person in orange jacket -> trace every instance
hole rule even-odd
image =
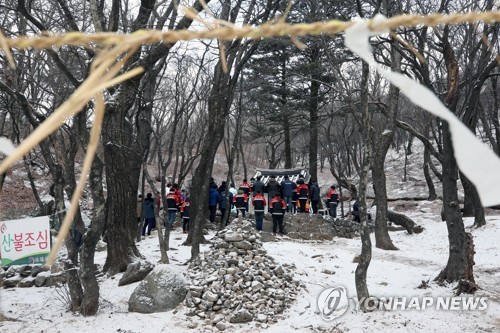
[[[309,196],[309,189],[308,187],[302,179],[299,179],[297,189],[299,204],[299,212],[305,213],[306,212],[306,207]]]
[[[265,197],[263,195],[259,189],[259,192],[258,190],[253,198],[252,204],[254,208],[255,217],[256,221],[256,229],[260,231],[262,230],[263,226],[263,221],[265,208],[267,204]]]
[[[249,183],[248,182],[246,178],[244,178],[242,183],[239,185],[239,189],[243,190],[244,192],[244,194],[246,194],[248,199],[246,205],[246,211],[249,211],[249,205],[250,195],[252,188],[251,184]]]
[[[275,236],[279,227],[279,232],[282,236],[285,234],[283,222],[284,216],[287,206],[285,201],[281,197],[278,192],[275,197],[271,201],[269,205],[271,212],[273,220],[273,233]]]
[[[246,209],[248,201],[248,197],[244,192],[242,189],[239,189],[237,194],[233,197],[233,202],[237,210],[237,215],[238,217],[240,210],[241,212],[243,217],[245,217]]]
[[[333,217],[334,218],[336,218],[337,214],[337,208],[339,200],[339,196],[337,192],[336,193],[336,189],[335,185],[332,185],[327,195],[327,204],[329,211],[329,215]]]
[[[172,227],[175,221],[176,216],[181,204],[180,196],[177,195],[175,189],[172,187],[166,197],[167,205],[167,220],[170,226],[171,227]]]

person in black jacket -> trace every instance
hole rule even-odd
[[[258,176],[256,181],[254,182],[252,187],[254,197],[259,191],[262,195],[264,192],[265,188],[265,184],[261,181],[262,177],[260,176]]]
[[[313,180],[312,185],[310,188],[310,197],[313,214],[317,214],[318,212],[318,204],[321,199],[320,190],[320,189],[316,181],[314,181]]]
[[[281,190],[280,189],[280,184],[276,181],[276,177],[275,175],[271,175],[270,178],[270,180],[267,185],[268,197],[268,202],[270,202],[275,196],[280,194]],[[270,209],[271,209],[270,205],[269,208]]]
[[[224,223],[224,218],[226,211],[226,209],[230,207],[232,202],[233,202],[233,195],[230,191],[229,194],[228,199],[226,199],[226,190],[225,190],[220,193],[219,198],[218,206],[221,213],[221,223]],[[226,220],[225,221],[225,225],[229,225],[229,221],[230,211],[229,213]]]
[[[155,202],[153,198],[152,197],[152,193],[147,193],[147,197],[144,201],[144,213],[145,221],[142,230],[142,236],[145,236],[146,229],[147,227],[147,236],[151,235],[151,230],[155,227],[156,223],[155,218]]]
[[[353,219],[354,221],[360,223],[360,213],[359,211],[360,203],[357,199],[353,205],[353,209],[352,211]]]
[[[273,234],[276,235],[276,233],[279,229],[279,233],[282,235],[286,234],[284,227],[283,221],[284,219],[284,215],[286,211],[286,204],[284,200],[280,197],[280,193],[277,193],[275,197],[271,201],[269,205],[270,210],[272,215],[273,223]]]
[[[281,183],[281,189],[283,198],[287,204],[287,208],[286,211],[288,212],[292,211],[292,202],[293,190],[298,186],[291,180],[290,180],[288,175],[284,175],[284,179]]]
[[[189,214],[190,206],[190,199],[188,198],[186,198],[180,209],[182,221],[183,221],[183,232],[184,234],[188,233],[189,229],[189,225],[190,213]]]

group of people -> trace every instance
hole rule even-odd
[[[219,208],[222,223],[228,224],[230,214],[227,210],[236,209],[237,216],[241,213],[244,218],[249,209],[250,202],[254,210],[257,230],[262,230],[264,217],[266,210],[273,216],[273,233],[285,234],[283,223],[285,213],[308,213],[311,209],[313,214],[318,214],[318,205],[321,198],[321,193],[317,182],[313,180],[309,187],[301,176],[295,183],[286,175],[281,183],[276,180],[276,176],[272,175],[267,185],[262,182],[262,177],[252,178],[249,183],[245,177],[237,190],[232,182],[229,189],[225,180],[218,187],[214,179],[210,177],[208,194],[209,222],[215,223],[216,213]],[[172,227],[179,211],[181,215],[184,234],[189,231],[190,205],[190,200],[185,191],[180,191],[177,184],[168,184],[167,189],[165,213],[166,217],[165,227]],[[152,194],[148,193],[145,199],[140,194],[137,203],[137,210],[138,224],[144,217],[144,223],[142,227],[142,236],[149,235],[156,226],[156,217],[162,209],[161,193],[157,194],[156,208]],[[335,218],[337,214],[337,207],[339,200],[339,196],[333,184],[327,194],[325,203],[331,216]],[[269,193],[266,200],[264,193]]]
[[[235,207],[238,216],[241,213],[244,218],[249,209],[250,201],[254,211],[257,230],[262,230],[264,215],[267,210],[273,216],[273,232],[284,233],[283,221],[284,213],[289,212],[295,214],[298,212],[307,213],[311,208],[313,214],[317,214],[319,201],[321,200],[321,191],[316,181],[312,181],[310,188],[305,182],[303,177],[299,177],[297,183],[291,180],[289,176],[285,175],[283,180],[280,184],[276,179],[276,176],[271,175],[269,181],[266,186],[262,181],[262,177],[258,175],[257,179],[252,178],[249,182],[244,178],[237,191],[233,185],[226,191],[226,182],[222,182],[221,186],[217,187],[212,177],[209,198],[210,222],[214,223],[218,204],[223,219],[227,208]],[[335,218],[337,214],[337,209],[339,198],[335,185],[332,185],[327,194],[326,205],[331,216]],[[264,193],[269,193],[266,200]],[[225,223],[228,224],[228,213]]]
[[[141,223],[143,217],[144,219],[144,223],[141,229],[141,236],[150,235],[152,230],[156,229],[156,216],[158,216],[163,209],[166,215],[165,227],[172,227],[175,221],[178,212],[180,212],[183,223],[183,232],[186,233],[189,231],[189,220],[190,200],[187,196],[185,190],[180,191],[177,184],[167,184],[166,207],[163,207],[163,202],[161,197],[161,193],[157,192],[156,205],[151,192],[147,193],[146,197],[143,201],[142,195],[139,195],[137,201],[137,213],[138,223]]]

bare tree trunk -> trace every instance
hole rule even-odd
[[[99,285],[96,278],[96,272],[94,260],[96,246],[99,240],[103,230],[105,222],[105,211],[106,201],[104,195],[102,182],[103,178],[103,163],[99,156],[95,155],[89,179],[89,183],[93,202],[93,215],[90,227],[83,237],[83,244],[81,250],[80,278],[84,292],[80,310],[83,316],[92,316],[96,314],[99,306]]]
[[[318,179],[318,126],[319,118],[318,114],[319,94],[320,86],[318,69],[314,68],[312,73],[310,85],[310,99],[308,104],[309,112],[309,129],[310,133],[309,148],[309,172],[312,180],[317,181]],[[311,54],[311,63],[318,64],[320,55],[318,47],[313,47]]]
[[[364,312],[368,304],[362,301],[369,298],[370,296],[367,286],[367,272],[371,259],[371,246],[370,231],[367,225],[366,190],[368,179],[368,173],[371,167],[372,151],[370,136],[370,129],[371,125],[370,116],[368,108],[368,93],[369,65],[363,62],[362,67],[361,92],[361,107],[363,115],[363,122],[362,133],[364,145],[363,146],[363,164],[360,176],[360,182],[358,194],[360,219],[363,226],[361,237],[362,246],[361,250],[360,259],[355,271],[355,281],[357,297]]]
[[[463,217],[471,216],[475,216],[474,224],[476,227],[480,227],[486,225],[486,221],[484,211],[479,196],[475,187],[465,175],[461,172],[459,172],[460,177],[464,190],[469,194],[465,197],[464,204]]]
[[[449,258],[446,266],[435,279],[438,280],[445,280],[449,282],[467,279],[467,268],[469,264],[469,260],[466,234],[459,206],[457,185],[458,175],[458,169],[454,155],[454,150],[449,126],[446,122],[442,122],[443,151],[443,161],[442,165],[443,171],[443,211],[446,221],[448,231],[449,247]],[[458,84],[459,68],[453,50],[450,46],[448,40],[449,27],[445,27],[442,40],[443,44],[443,52],[448,71],[448,93],[446,99],[450,111],[455,113],[459,95],[458,92]]]
[[[290,115],[288,110],[287,99],[286,80],[287,70],[286,66],[287,60],[287,56],[283,51],[281,62],[281,97],[283,125],[284,138],[284,142],[285,148],[284,147],[285,163],[284,168],[287,169],[292,168],[291,137],[290,121],[289,117]]]
[[[220,128],[220,124],[224,124],[229,111],[230,105],[233,99],[235,83],[229,75],[223,72],[221,62],[216,67],[214,82],[208,106],[208,127],[206,140],[204,142],[199,164],[196,169],[193,176],[193,192],[191,198],[190,223],[194,227],[190,228],[188,238],[184,244],[192,244],[191,255],[191,260],[197,258],[200,252],[200,244],[205,241],[203,234],[203,228],[205,221],[204,216],[208,209],[209,178],[211,177],[215,156],[219,145],[224,135],[224,128]],[[239,133],[234,134],[239,136]]]
[[[112,106],[105,114],[103,130],[103,135],[106,179],[107,185],[107,220],[105,234],[105,240],[107,244],[107,258],[103,269],[111,275],[125,271],[129,263],[136,257],[141,257],[135,245],[136,219],[135,205],[137,198],[137,192],[142,158],[139,158],[139,174],[134,165],[138,157],[132,155],[139,152],[132,152],[132,138],[128,133],[132,133],[132,128],[125,118],[128,108],[124,105],[131,105],[130,101],[117,101],[116,106],[123,106],[125,109],[118,110]]]
[[[443,183],[443,207],[448,231],[449,247],[449,258],[446,266],[435,279],[438,280],[445,280],[449,282],[456,281],[466,278],[466,272],[469,265],[467,251],[467,240],[459,205],[456,185],[458,176],[456,162],[453,153],[453,148],[447,122],[443,124]]]
[[[373,185],[375,196],[376,211],[375,228],[376,247],[386,250],[399,250],[393,243],[390,237],[387,229],[388,211],[387,201],[386,178],[384,168],[384,164],[386,155],[394,136],[392,131],[388,132],[384,133],[378,142],[378,149],[375,150],[373,165],[371,169],[372,171]]]
[[[437,199],[437,195],[433,180],[430,174],[429,169],[430,160],[430,156],[429,152],[427,148],[424,148],[424,163],[423,167],[424,175],[429,192],[428,201],[433,201]]]
[[[46,216],[48,212],[45,212],[44,204],[40,198],[38,191],[35,184],[33,175],[32,175],[30,166],[26,158],[26,156],[23,156],[24,163],[31,189],[32,189],[33,194],[42,214]],[[1,185],[0,188],[1,190]]]

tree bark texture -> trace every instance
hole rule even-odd
[[[385,159],[386,155],[394,136],[394,132],[390,131],[382,135],[379,141],[378,149],[375,149],[374,159],[372,169],[373,188],[375,195],[376,212],[375,227],[375,233],[376,247],[386,250],[398,250],[390,238],[387,228],[388,210],[387,201],[386,178],[384,169]]]
[[[99,307],[99,285],[97,281],[94,258],[96,246],[101,236],[105,222],[105,212],[106,202],[103,189],[103,171],[104,167],[102,161],[99,156],[95,156],[90,174],[89,181],[93,203],[93,214],[90,227],[84,235],[80,256],[81,260],[80,265],[80,278],[84,292],[80,311],[83,316],[92,316],[96,314]]]
[[[443,211],[447,226],[448,231],[449,249],[449,258],[446,266],[437,277],[436,280],[445,280],[449,282],[458,281],[465,278],[468,265],[467,246],[467,240],[459,205],[457,185],[458,172],[451,140],[451,136],[447,123],[443,123],[442,127],[443,135]]]
[[[368,180],[368,174],[371,167],[372,159],[372,150],[370,130],[371,126],[370,116],[368,108],[368,94],[369,66],[363,61],[362,66],[361,91],[361,107],[363,119],[362,123],[363,153],[362,169],[360,175],[360,184],[357,198],[360,203],[359,212],[360,216],[360,220],[363,225],[363,231],[361,237],[362,246],[361,249],[360,260],[355,272],[355,281],[357,296],[359,302],[370,297],[367,285],[367,272],[371,259],[371,240],[367,223],[366,191]],[[366,310],[367,302],[360,302],[363,311]]]
[[[309,172],[312,180],[318,181],[317,175],[318,167],[318,126],[319,118],[318,111],[320,86],[319,79],[320,79],[317,67],[317,64],[320,56],[318,47],[313,46],[311,53],[311,62],[314,64],[310,84],[309,109],[309,130],[310,134],[309,147]]]

